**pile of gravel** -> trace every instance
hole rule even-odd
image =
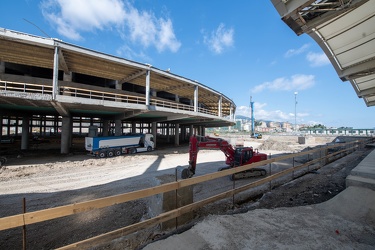
[[[266,140],[263,144],[258,147],[259,150],[269,150],[284,151],[288,151],[293,150],[289,147],[290,143],[290,142],[277,141],[271,140]]]

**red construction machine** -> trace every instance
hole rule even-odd
[[[219,171],[235,167],[237,167],[268,159],[267,158],[267,155],[263,153],[259,153],[258,150],[255,150],[251,147],[234,147],[225,140],[220,138],[216,138],[205,136],[206,137],[192,135],[190,138],[189,149],[189,167],[182,170],[181,178],[186,179],[191,177],[195,174],[197,158],[198,152],[200,148],[219,149],[225,154],[227,167],[220,168]],[[255,168],[237,173],[231,176],[232,180],[240,179],[258,176],[262,176],[267,174],[266,170],[259,168]]]

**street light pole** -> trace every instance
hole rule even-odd
[[[295,125],[294,130],[297,131],[297,124],[296,126],[297,114],[296,110],[297,104],[297,96],[298,92],[294,92],[295,96]]]

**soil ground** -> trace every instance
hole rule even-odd
[[[170,148],[160,148],[152,152],[103,159],[93,158],[82,151],[77,150],[74,154],[63,156],[56,151],[39,148],[31,152],[12,155],[5,166],[0,169],[0,217],[22,213],[22,201],[25,197],[27,212],[70,204],[146,188],[157,185],[157,178],[168,175],[175,175],[177,166],[187,166],[188,156],[188,145]],[[241,195],[235,197],[235,202],[227,200],[205,207],[195,212],[193,223],[202,220],[207,214],[230,214],[244,212],[252,209],[303,206],[327,201],[345,189],[345,179],[349,172],[369,153],[371,149],[363,149],[355,152],[314,172],[304,172],[300,178],[287,180],[287,184],[273,183],[272,190],[267,186],[253,192]],[[150,217],[148,199],[142,199],[101,209],[27,226],[27,249],[52,249],[66,245],[135,223]],[[282,154],[301,151],[306,147],[318,146],[333,141],[333,137],[317,137],[313,144],[299,145],[295,136],[265,136],[261,141],[247,138],[226,138],[234,144],[241,142],[246,146],[250,145],[274,157]],[[154,228],[97,248],[99,249],[134,249],[141,248],[154,240],[168,235],[172,232],[162,232]],[[214,172],[220,167],[225,166],[224,155],[218,150],[201,150],[198,155],[197,176]],[[200,200],[232,187],[233,182],[225,178],[194,186],[194,200]],[[20,249],[22,245],[22,232],[20,228],[0,231],[0,249]],[[272,165],[272,172],[281,170],[292,165],[290,161]],[[237,186],[250,181],[248,180],[235,181]]]

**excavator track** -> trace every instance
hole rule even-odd
[[[232,181],[237,180],[249,178],[256,177],[264,176],[267,175],[267,171],[263,169],[257,168],[253,168],[255,169],[252,169],[237,173],[230,176],[230,178]]]

